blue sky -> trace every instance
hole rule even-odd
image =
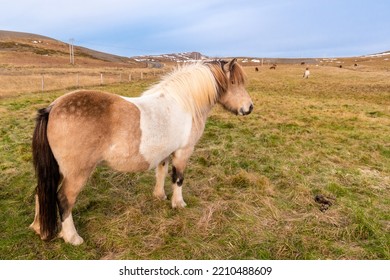
[[[198,51],[209,56],[296,57],[333,57],[363,55],[390,50],[390,0],[234,0],[199,0],[195,1],[163,0],[156,1],[148,0],[137,1],[115,0],[106,1],[94,0],[74,0],[60,1],[38,0],[12,0],[1,4],[0,13],[0,29],[40,34],[67,42],[74,37],[75,44],[119,55],[129,56],[194,51]]]

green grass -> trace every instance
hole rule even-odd
[[[0,116],[0,259],[390,259],[390,74],[386,72],[361,72],[323,67],[311,68],[312,76],[307,80],[300,79],[302,70],[299,66],[278,66],[276,72],[263,68],[258,73],[248,67],[248,89],[255,103],[255,111],[247,117],[237,117],[216,106],[209,118],[203,137],[198,144],[186,170],[183,192],[188,208],[172,210],[169,201],[158,201],[153,198],[154,172],[127,174],[114,172],[104,167],[98,168],[79,197],[74,212],[76,226],[85,243],[78,247],[66,244],[60,239],[44,243],[28,227],[34,216],[34,195],[35,180],[32,167],[31,140],[36,110],[47,105],[66,91],[58,91],[1,99]],[[100,89],[124,95],[138,95],[150,85],[151,81],[138,81],[133,83],[107,86]],[[323,212],[313,198],[320,193],[333,203]],[[166,187],[169,199],[171,195],[170,180],[167,176]]]

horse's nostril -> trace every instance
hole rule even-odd
[[[238,111],[237,114],[240,115],[246,115],[250,114],[253,110],[253,104],[249,104],[251,105],[246,109],[245,107],[241,107]]]

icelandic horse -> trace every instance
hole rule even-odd
[[[82,244],[83,240],[76,231],[72,216],[72,209],[81,190],[98,164],[103,163],[116,170],[123,172],[139,172],[156,168],[156,182],[153,193],[155,197],[162,200],[166,199],[164,181],[168,171],[168,161],[172,158],[172,184],[173,192],[171,202],[173,208],[181,208],[186,206],[182,196],[183,174],[189,159],[204,130],[207,117],[213,106],[218,103],[229,111],[239,115],[247,115],[253,111],[253,103],[245,88],[245,75],[241,66],[234,59],[228,62],[220,60],[198,62],[181,67],[171,73],[138,97],[131,98],[103,92],[83,90],[68,93],[58,98],[47,107],[38,111],[32,144],[34,166],[37,179],[35,217],[30,227],[44,240],[50,240],[57,236],[62,237],[65,242],[75,245]],[[59,233],[58,213],[61,221],[61,229]]]

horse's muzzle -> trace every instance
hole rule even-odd
[[[238,115],[242,115],[242,116],[250,114],[253,110],[254,107],[252,103],[251,103],[249,107],[247,108],[242,107],[238,112]]]

